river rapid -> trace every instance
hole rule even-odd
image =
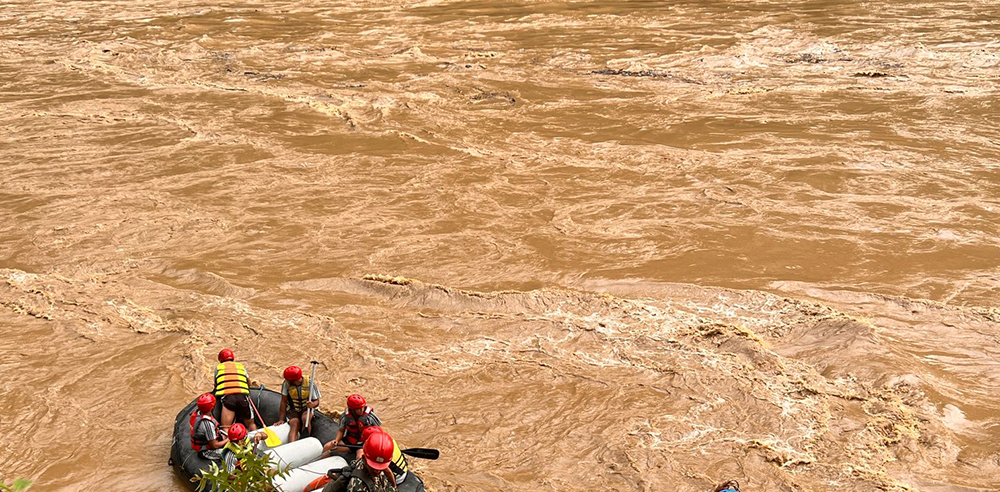
[[[29,478],[37,491],[183,490],[185,485],[167,465],[173,420],[182,406],[210,387],[216,353],[230,346],[254,378],[277,390],[284,366],[318,360],[324,411],[339,411],[349,393],[363,393],[402,446],[440,448],[439,461],[410,460],[432,491],[708,491],[722,479],[737,478],[747,491],[983,491],[1000,489],[1000,26],[994,1],[466,1],[238,2],[6,0],[0,9],[0,479]]]

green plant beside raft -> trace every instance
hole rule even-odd
[[[198,483],[197,492],[266,492],[274,490],[272,480],[276,477],[283,477],[288,474],[288,470],[276,471],[271,468],[272,461],[268,455],[257,456],[252,447],[239,447],[234,452],[239,465],[231,472],[220,466],[218,462],[213,462],[208,470],[203,473],[201,477],[194,477],[190,480]]]
[[[0,483],[0,490],[7,492],[22,492],[26,490],[30,487],[31,483],[30,481],[23,479],[16,479],[13,484],[9,486],[3,483]]]

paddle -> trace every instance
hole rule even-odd
[[[246,397],[253,410],[255,417],[259,420],[262,427],[267,427],[267,425],[259,411],[253,401],[253,399],[250,394],[247,394]]]
[[[283,443],[273,430],[269,429],[264,420],[257,407],[253,402],[253,398],[248,395],[246,396],[252,408],[254,413],[260,421],[262,427],[261,432],[264,432],[267,436],[265,443],[268,447],[275,447]],[[257,395],[260,396],[260,390]],[[264,388],[262,384],[260,388]]]
[[[309,393],[309,401],[312,402],[315,398],[315,393],[314,388],[318,386],[315,381],[315,373],[316,367],[319,362],[314,360],[315,361],[311,361],[311,369]],[[308,408],[304,425],[304,427],[307,431],[307,434],[311,435],[311,426],[314,409],[312,408]]]
[[[414,457],[423,459],[434,460],[438,459],[440,454],[439,450],[431,448],[409,448],[399,451],[403,454]],[[359,444],[353,444],[341,443],[338,445],[353,449],[362,449],[363,445]]]

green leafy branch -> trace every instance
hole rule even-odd
[[[7,492],[22,492],[26,490],[30,487],[31,483],[30,481],[23,479],[16,479],[11,486],[9,486],[3,483],[0,483],[0,490]]]
[[[215,492],[266,492],[274,489],[272,481],[275,477],[283,477],[290,473],[288,469],[276,471],[271,468],[272,461],[268,455],[257,456],[251,447],[245,447],[238,450],[235,454],[240,466],[231,473],[213,461],[208,470],[204,471],[200,477],[194,477],[190,480],[198,483],[197,488],[198,492],[210,491]]]

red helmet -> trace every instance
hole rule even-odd
[[[291,381],[297,381],[302,379],[302,371],[300,367],[294,366],[289,366],[284,370],[283,375],[284,379]]]
[[[366,404],[366,400],[362,396],[358,394],[351,394],[347,399],[347,406],[350,410],[363,408]]]
[[[368,440],[368,439],[372,434],[384,432],[381,427],[377,426],[367,426],[363,428],[362,435],[361,439],[363,442]]]
[[[222,362],[233,361],[235,358],[233,351],[227,348],[220,351],[218,355],[218,359],[220,363]]]
[[[210,393],[204,393],[198,397],[197,402],[197,407],[200,413],[209,413],[213,411],[216,404],[216,400],[214,396]]]
[[[239,423],[235,423],[230,426],[228,433],[228,438],[232,441],[239,441],[247,436],[247,431],[244,425]]]
[[[363,453],[366,463],[375,470],[383,470],[387,468],[391,462],[394,452],[394,446],[392,438],[385,432],[373,433],[364,443],[363,448]]]

